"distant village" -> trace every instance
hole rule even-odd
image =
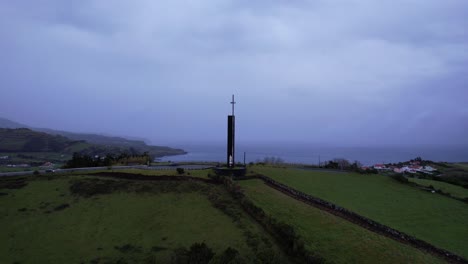
[[[396,173],[408,173],[415,174],[417,173],[432,174],[437,171],[437,169],[431,166],[425,165],[423,166],[419,160],[413,160],[406,164],[397,165],[387,164],[376,164],[370,167],[366,166],[360,167],[364,170],[368,170],[372,168],[378,171],[392,171]]]

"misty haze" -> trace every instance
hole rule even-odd
[[[468,263],[468,30],[468,2],[462,0],[394,1],[353,0],[349,1],[137,1],[18,1],[0,1],[0,227],[0,263]]]

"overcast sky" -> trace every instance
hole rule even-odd
[[[468,144],[468,0],[374,0],[258,1],[194,0],[148,1],[94,0],[67,1],[59,0],[16,1],[0,0],[0,116],[33,126],[80,132],[94,132],[147,138],[158,144],[225,140],[226,116],[230,111],[231,94],[236,94],[237,141],[288,141],[350,145],[424,144]]]

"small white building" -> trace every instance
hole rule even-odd
[[[430,166],[425,166],[423,169],[424,171],[431,172],[438,170],[437,169]]]
[[[416,173],[416,172],[415,168],[410,167],[406,166],[405,166],[401,168],[400,169],[400,173],[408,172],[409,173]]]

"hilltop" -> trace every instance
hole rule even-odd
[[[13,121],[0,117],[0,128],[30,128],[27,126]]]

